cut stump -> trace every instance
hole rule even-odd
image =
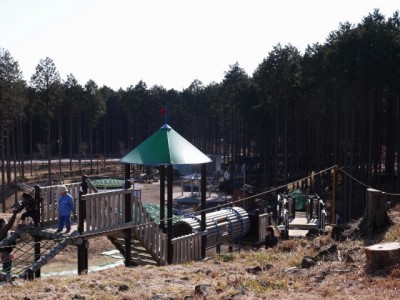
[[[364,213],[363,218],[359,226],[362,234],[365,235],[365,234],[369,235],[383,230],[392,223],[387,213],[386,208],[386,198],[385,194],[381,191],[369,188],[367,191],[367,201]]]
[[[387,266],[394,264],[400,263],[400,242],[391,242],[393,243],[388,243],[376,244],[371,246],[365,247],[365,252],[367,260],[367,264],[380,267]]]

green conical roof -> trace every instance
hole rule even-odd
[[[169,126],[166,124],[121,159],[121,162],[127,164],[161,165],[170,165],[199,164],[211,162],[211,159],[194,146]]]

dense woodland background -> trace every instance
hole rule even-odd
[[[168,124],[205,153],[215,153],[224,155],[225,167],[233,171],[235,166],[246,163],[250,171],[263,175],[258,183],[263,188],[286,183],[336,164],[366,184],[392,192],[400,192],[399,160],[400,132],[400,19],[398,11],[387,19],[377,9],[357,24],[343,23],[327,37],[325,43],[309,45],[304,54],[291,45],[276,45],[250,76],[236,63],[230,66],[221,82],[215,82],[205,86],[197,80],[181,91],[164,89],[161,85],[148,87],[143,80],[127,88],[115,91],[106,86],[99,87],[92,79],[82,85],[71,73],[65,80],[60,77],[54,61],[48,57],[40,61],[29,82],[24,81],[17,61],[8,50],[0,48],[0,153],[2,165],[2,183],[12,184],[12,162],[31,159],[84,158],[96,160],[100,157],[121,157],[161,127],[164,121],[159,110],[166,106],[168,111]],[[343,194],[350,206],[359,205],[351,200],[358,189],[364,188],[346,177],[343,181]],[[22,179],[27,171],[22,168],[19,172]],[[49,174],[56,172],[49,163]]]

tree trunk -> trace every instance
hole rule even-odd
[[[33,117],[31,112],[30,117],[30,126],[29,130],[30,134],[29,133],[30,137],[30,174],[32,178],[33,176]]]
[[[360,224],[361,233],[369,235],[375,232],[379,232],[386,228],[387,225],[391,224],[391,221],[387,213],[386,197],[385,197],[383,192],[381,191],[369,188],[367,191],[367,202],[366,207],[364,213],[363,219]]]
[[[89,135],[90,151],[90,174],[93,174],[93,129],[92,125],[89,125]]]
[[[7,138],[6,136],[7,146],[6,150],[7,152],[7,158],[6,156],[7,162],[6,172],[7,176],[7,184],[11,184],[11,154],[10,137],[10,133],[9,131]]]
[[[72,153],[73,137],[72,133],[73,129],[73,117],[72,113],[70,113],[69,120],[69,170],[72,171]]]
[[[6,201],[5,182],[5,154],[4,147],[5,139],[3,138],[1,142],[1,159],[2,165],[1,169],[2,187],[2,212],[5,213],[6,211]],[[1,137],[4,137],[4,130],[2,125],[1,128]]]
[[[52,185],[51,165],[51,126],[49,117],[46,121],[47,133],[47,147],[48,165],[48,184],[51,185]]]
[[[20,173],[21,178],[24,180],[25,176],[24,159],[24,150],[23,152],[24,146],[24,128],[22,122],[22,118],[19,118],[18,121],[18,152],[19,160],[21,164]]]

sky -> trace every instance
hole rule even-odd
[[[66,80],[68,74],[73,74],[82,86],[91,78],[100,87],[104,85],[116,90],[134,86],[141,80],[150,88],[155,85],[180,91],[188,87],[196,79],[207,85],[213,82],[221,82],[230,65],[237,63],[251,76],[261,62],[277,44],[286,45],[290,43],[303,53],[307,46],[316,43],[324,43],[330,32],[338,29],[340,23],[349,22],[356,25],[376,8],[387,18],[400,8],[400,0],[281,0],[277,1],[267,0],[104,0],[0,0],[0,48],[6,49],[19,64],[25,80],[29,82],[40,60],[49,57],[53,60],[62,79]]]

